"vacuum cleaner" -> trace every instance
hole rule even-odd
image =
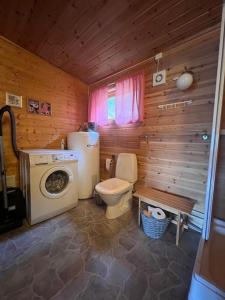
[[[11,107],[6,105],[0,109],[0,174],[2,187],[2,191],[0,193],[0,233],[2,233],[21,226],[23,223],[23,218],[25,218],[26,214],[25,200],[22,193],[19,188],[11,187],[7,187],[6,177],[5,162],[4,156],[3,133],[3,116],[6,111],[9,114],[11,126],[11,141],[14,153],[18,160],[19,157],[19,152],[17,148],[16,141],[16,131],[15,118]]]

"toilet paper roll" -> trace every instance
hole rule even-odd
[[[106,170],[109,171],[112,163],[112,159],[107,158],[106,161]]]
[[[154,210],[153,208],[152,216],[157,219],[160,220],[165,219],[166,217],[166,216],[163,210],[159,208],[155,208]]]
[[[155,207],[149,206],[147,208],[149,212],[153,212],[154,208]]]

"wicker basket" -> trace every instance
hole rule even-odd
[[[150,217],[150,218],[141,213],[143,228],[145,234],[149,237],[155,239],[159,239],[164,233],[167,227],[170,220],[170,218],[166,218],[162,220],[159,220],[153,217]]]

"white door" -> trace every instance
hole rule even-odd
[[[212,211],[214,192],[214,187],[216,172],[217,159],[218,153],[218,149],[220,133],[220,125],[221,121],[222,107],[224,91],[225,69],[225,1],[223,1],[223,8],[221,25],[220,42],[219,54],[218,61],[217,76],[215,96],[214,109],[211,140],[211,144],[209,162],[208,172],[207,187],[205,201],[205,213],[203,230],[202,235],[202,239],[208,240],[209,238],[212,216]]]

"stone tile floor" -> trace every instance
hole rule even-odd
[[[137,211],[135,207],[132,211],[115,220],[106,220],[105,215],[105,208],[96,206],[93,200],[79,201],[79,206],[57,217],[32,227],[25,225],[21,228],[0,236],[0,300],[42,300],[46,299],[59,300],[85,299],[98,300],[142,300],[168,299],[179,300],[186,299],[200,234],[190,230],[184,233],[179,248],[175,246],[175,227],[171,224],[162,240],[149,240],[137,226]]]

